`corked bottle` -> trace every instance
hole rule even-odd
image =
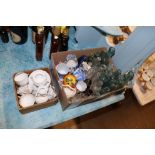
[[[63,28],[61,38],[61,42],[60,51],[67,51],[68,50],[68,46],[69,34],[69,26],[65,26],[67,27]]]
[[[35,38],[37,31],[37,26],[33,26],[31,27],[32,31],[32,42],[35,44],[36,43]],[[45,42],[46,43],[47,42],[49,31],[49,26],[44,26]]]
[[[51,54],[59,51],[60,47],[60,42],[61,28],[60,26],[55,26],[51,28],[51,34],[52,32],[51,41],[51,47],[49,57],[51,60]]]
[[[9,38],[7,30],[9,28],[5,26],[0,26],[0,33],[1,39],[3,43],[8,43],[9,42]]]
[[[44,26],[37,26],[37,33],[35,35],[36,51],[36,59],[37,61],[41,61],[43,56],[44,45],[45,43],[45,39]]]

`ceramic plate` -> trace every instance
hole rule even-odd
[[[36,80],[35,85],[39,86],[39,84],[40,86],[39,81],[41,81],[41,84],[44,80],[45,77],[45,80],[47,79],[47,82],[50,83],[51,81],[50,75],[45,71],[41,70],[38,70],[34,71],[30,74],[29,78],[29,82],[32,83],[34,83],[34,77],[37,77],[38,78],[38,82],[36,78]],[[46,76],[44,77],[42,76]]]

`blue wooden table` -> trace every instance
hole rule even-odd
[[[29,29],[29,38],[27,42],[23,45],[18,45],[14,44],[11,40],[7,44],[3,44],[0,40],[0,128],[46,128],[80,116],[91,112],[106,106],[124,99],[124,94],[116,95],[118,96],[113,96],[103,100],[89,104],[81,106],[76,108],[63,111],[59,102],[55,105],[41,110],[25,114],[21,114],[18,110],[16,105],[16,101],[14,93],[13,82],[12,77],[15,72],[32,69],[43,67],[49,67],[50,61],[48,58],[50,46],[50,35],[48,41],[45,47],[43,60],[40,62],[35,61],[35,46],[31,40],[31,33]],[[69,49],[78,49],[78,45],[74,42],[74,29],[71,29],[70,34]]]

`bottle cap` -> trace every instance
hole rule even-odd
[[[37,28],[38,34],[42,33],[44,30],[44,26],[37,26]]]

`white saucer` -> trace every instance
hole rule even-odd
[[[37,70],[35,71],[34,71],[30,74],[29,79],[29,83],[32,83],[36,85],[37,86],[43,85],[47,83],[50,83],[51,81],[50,75],[45,71],[41,70]]]

